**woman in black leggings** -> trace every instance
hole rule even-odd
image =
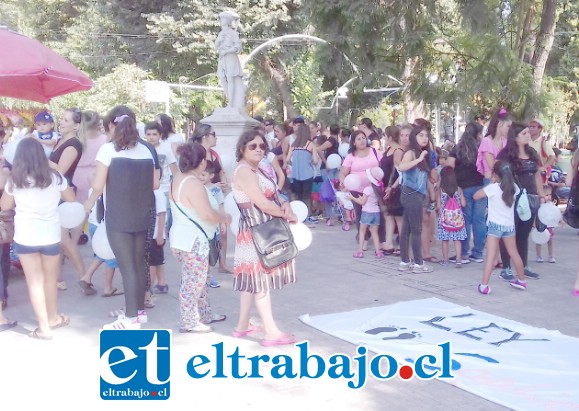
[[[515,227],[517,248],[525,266],[525,276],[534,279],[538,279],[540,275],[528,269],[528,239],[534,224],[539,204],[545,202],[546,198],[544,193],[540,171],[540,160],[536,151],[529,146],[530,136],[527,124],[514,122],[509,128],[506,145],[497,156],[497,160],[507,160],[511,165],[516,183],[521,190],[526,189],[531,207],[531,218],[523,222],[515,210]],[[502,279],[509,281],[514,279],[510,265],[510,257],[502,241],[500,241],[500,253],[504,268],[500,275]]]
[[[139,138],[134,113],[125,106],[116,106],[105,118],[111,140],[99,149],[96,159],[96,171],[93,183],[93,192],[85,204],[87,213],[92,208],[97,198],[105,191],[105,221],[108,239],[119,265],[122,274],[126,307],[124,313],[115,322],[105,325],[103,329],[139,329],[141,323],[145,322],[144,301],[147,282],[147,269],[145,258],[147,235],[151,222],[151,211],[154,207],[154,199],[153,190],[159,187],[160,171],[155,149]]]

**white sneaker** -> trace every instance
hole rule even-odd
[[[148,316],[145,310],[138,310],[137,314],[138,322],[142,324],[146,324],[148,321]],[[117,318],[120,316],[125,316],[125,307],[109,312],[109,317],[113,318]]]
[[[412,269],[412,266],[410,262],[406,263],[404,262],[400,262],[398,269],[400,271],[408,271]]]
[[[113,323],[105,324],[103,327],[104,330],[124,330],[141,329],[141,324],[137,317],[130,318],[123,315],[119,315],[117,319]]]
[[[433,272],[433,268],[424,264],[423,265],[415,264],[414,265],[412,271],[414,273],[428,273]]]

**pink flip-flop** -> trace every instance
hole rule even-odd
[[[252,324],[251,323],[246,331],[239,331],[234,329],[232,333],[233,337],[237,338],[241,338],[246,336],[250,334],[256,333],[261,331],[261,328]]]
[[[274,340],[267,340],[265,339],[261,340],[261,345],[265,347],[269,347],[283,345],[287,345],[295,343],[296,339],[293,335],[286,335]]]
[[[574,289],[572,293],[573,295],[574,296],[579,297],[579,289]]]

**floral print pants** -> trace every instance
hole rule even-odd
[[[172,248],[172,252],[181,265],[182,269],[179,299],[180,303],[180,330],[190,330],[201,323],[210,321],[212,314],[208,294],[207,279],[209,267],[208,257],[209,253],[209,247],[207,241],[202,241],[198,238],[194,244],[191,251],[187,252]]]

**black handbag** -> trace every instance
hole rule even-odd
[[[201,226],[187,215],[179,206],[175,201],[174,203],[179,211],[189,219],[193,223],[194,223],[205,236],[208,242],[209,246],[209,255],[208,257],[210,266],[215,266],[219,260],[221,247],[220,241],[216,235],[214,235],[213,239],[209,239],[206,233]]]
[[[289,225],[283,218],[277,217],[273,217],[272,219],[260,224],[250,227],[250,230],[258,256],[263,266],[270,269],[277,267],[289,261],[297,256],[298,250],[293,238]]]
[[[577,189],[579,182],[579,173],[576,172],[573,181],[571,188],[569,197],[565,211],[563,215],[563,219],[570,227],[575,228],[579,228],[579,191]]]
[[[272,269],[277,267],[289,261],[297,256],[298,250],[293,238],[288,222],[284,219],[280,217],[273,217],[269,220],[264,222],[250,227],[249,229],[260,261],[265,268]],[[276,185],[270,177],[260,169],[258,169],[263,176]]]

